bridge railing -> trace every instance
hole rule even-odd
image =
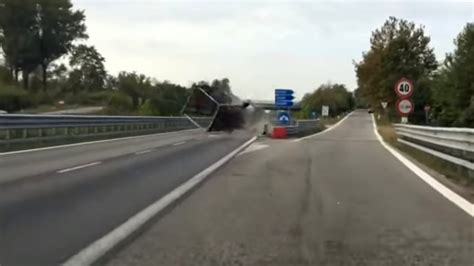
[[[400,136],[399,141],[400,142],[411,147],[432,155],[459,166],[467,169],[470,176],[474,178],[474,129],[470,128],[454,128],[432,127],[411,125],[399,124],[394,124],[395,128],[398,135]]]
[[[99,136],[143,134],[197,128],[197,126],[186,117],[162,117],[140,116],[105,116],[75,115],[17,115],[8,114],[6,115],[0,115],[0,144],[5,144],[22,143],[70,138],[95,137]],[[197,124],[205,126],[209,124],[212,119],[208,117],[198,117],[193,119]]]

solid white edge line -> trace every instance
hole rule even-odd
[[[141,151],[134,153],[137,155],[145,154],[150,152],[154,150],[150,149],[148,150]]]
[[[208,176],[231,159],[237,154],[256,140],[255,136],[242,145],[219,160],[164,196],[144,209],[110,232],[83,249],[78,253],[67,260],[63,265],[68,266],[90,265],[104,255],[114,247],[142,226],[148,221],[169,205],[178,199],[194,187],[200,183]]]
[[[324,129],[324,130],[314,134],[304,137],[294,140],[293,141],[293,142],[297,142],[310,138],[314,137],[319,135],[330,131],[336,128],[351,115],[352,115],[354,111],[352,111],[339,121],[335,124],[331,126],[328,128]]]
[[[183,142],[174,143],[173,146],[178,146],[186,143],[186,141],[181,141]]]
[[[176,131],[172,131],[146,135],[134,136],[118,138],[109,139],[93,141],[86,142],[82,142],[70,144],[61,145],[45,147],[32,149],[15,151],[0,153],[0,156],[18,154],[32,152],[48,150],[55,149],[71,147],[86,145],[93,144],[110,142],[124,140],[142,138],[157,136],[162,135],[166,135],[174,133],[186,132],[188,131],[199,130],[198,128],[194,128],[192,129],[180,130]]]
[[[252,145],[248,147],[244,150],[239,153],[236,157],[240,157],[242,155],[248,154],[253,152],[260,151],[262,150],[270,147],[270,145],[264,144],[259,144],[255,143],[256,144],[261,146],[257,146],[255,149],[249,150],[252,146]]]
[[[438,181],[433,177],[417,166],[393,148],[383,140],[377,129],[377,125],[376,125],[374,116],[372,113],[372,121],[374,132],[378,140],[386,150],[387,150],[403,164],[421,179],[442,195],[447,199],[456,205],[468,214],[474,218],[474,205],[445,186]]]
[[[76,170],[82,169],[88,167],[94,166],[103,163],[100,161],[96,162],[86,164],[73,167],[64,169],[57,171],[57,173],[63,173],[70,172]]]

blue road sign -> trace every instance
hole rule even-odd
[[[275,97],[275,101],[277,102],[280,101],[291,101],[295,98],[294,97],[293,95],[288,95],[280,96],[276,95]]]
[[[291,95],[295,92],[293,90],[289,89],[275,89],[275,94],[280,94]]]
[[[280,124],[282,124],[286,125],[290,123],[290,116],[288,112],[280,112],[278,115],[278,120]]]
[[[293,101],[294,97],[293,95],[294,91],[289,89],[275,89],[275,106],[285,108],[293,106]]]
[[[285,109],[293,106],[293,102],[291,101],[278,101],[280,102],[275,102],[275,106],[281,108]]]

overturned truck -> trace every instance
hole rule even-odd
[[[209,127],[208,126],[208,131],[220,131],[231,132],[235,130],[244,128],[246,124],[246,108],[250,105],[247,102],[242,104],[223,104],[219,105],[212,121]]]

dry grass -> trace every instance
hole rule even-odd
[[[343,117],[343,116],[338,117],[340,118],[336,117],[329,117],[321,118],[319,123],[326,127],[333,125],[340,121]]]
[[[398,135],[395,130],[391,125],[387,124],[388,125],[382,125],[378,126],[378,131],[380,135],[381,135],[385,142],[387,142],[392,145],[395,146],[397,146],[398,142]]]

